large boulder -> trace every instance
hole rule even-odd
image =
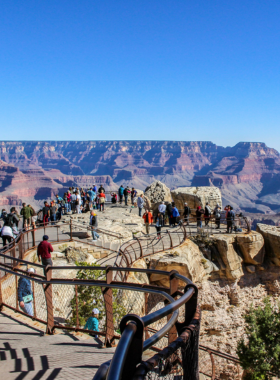
[[[240,234],[236,235],[236,240],[239,248],[240,248],[243,258],[244,263],[258,265],[263,263],[265,251],[264,246],[264,240],[263,236],[259,233],[255,231],[251,231],[250,233],[246,234]]]
[[[176,189],[171,192],[172,197],[175,203],[177,208],[182,209],[184,208],[184,204],[186,201],[191,209],[195,209],[200,205],[203,209],[208,201],[211,208],[214,209],[217,203],[222,207],[222,201],[221,192],[219,188],[212,186],[206,186],[204,187],[181,187]]]
[[[190,240],[186,240],[182,245],[174,249],[169,250],[162,253],[155,254],[148,258],[150,261],[149,269],[153,269],[167,271],[177,270],[181,274],[187,277],[196,283],[201,282],[206,273],[204,266],[205,259],[200,251],[198,246]],[[164,275],[156,274],[152,274],[150,278],[150,282],[156,284],[160,286],[164,286],[169,287],[169,277]],[[181,281],[179,281],[179,286],[185,286],[185,284]]]
[[[154,181],[151,185],[147,187],[144,193],[145,197],[149,198],[152,204],[158,203],[163,201],[167,202],[171,202],[172,201],[171,194],[170,190],[166,185],[159,181]]]
[[[278,227],[259,223],[257,225],[257,232],[258,232],[263,236],[265,244],[265,248],[266,256],[270,258],[270,259],[275,265],[280,266],[280,230]]]

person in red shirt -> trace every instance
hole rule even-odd
[[[143,217],[146,228],[146,234],[149,234],[150,232],[150,224],[152,224],[153,220],[153,218],[152,213],[148,210],[146,209],[144,214]]]
[[[102,191],[98,196],[99,197],[100,211],[104,210],[102,211],[104,211],[105,200],[106,196]]]
[[[45,266],[50,265],[52,266],[53,265],[51,257],[51,252],[53,252],[53,248],[51,244],[48,241],[49,237],[46,235],[43,236],[43,241],[38,244],[37,251],[38,260],[40,263],[42,259],[42,264]]]

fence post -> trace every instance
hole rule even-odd
[[[148,313],[148,295],[149,295],[146,291],[145,294],[145,315],[149,314]],[[146,341],[149,337],[148,327],[147,325],[144,329],[145,335],[145,339]]]
[[[111,347],[115,346],[114,341],[114,333],[113,312],[113,297],[112,288],[103,288],[102,291],[104,299],[106,314],[106,332],[105,341],[104,345],[107,347]],[[106,269],[106,280],[107,284],[110,284],[113,280],[113,271],[111,270],[111,266],[107,266]]]
[[[52,284],[47,284],[44,288],[47,310],[47,324],[46,333],[49,334],[53,334],[54,326],[53,308],[52,289]],[[46,269],[46,279],[47,281],[51,281],[52,275],[52,271],[51,266],[47,266]]]
[[[2,281],[2,276],[0,276],[0,311],[1,311],[3,307],[3,303],[2,290],[2,283],[1,279]]]
[[[15,248],[16,244],[14,239],[13,242],[13,248],[11,250],[12,257],[16,258],[15,257]],[[17,263],[14,259],[13,261],[13,265],[12,263],[13,269],[17,266]]]
[[[78,305],[78,286],[76,283],[75,287],[75,291],[76,303],[76,328],[79,328],[79,320]]]
[[[35,226],[33,226],[33,228],[31,232],[32,234],[32,246],[35,247]]]
[[[169,272],[170,286],[170,295],[174,298],[175,298],[177,294],[179,281],[175,276],[175,274],[178,274],[178,271],[174,270],[173,270]],[[174,325],[168,333],[168,344],[170,344],[177,339],[178,336],[176,326]],[[171,315],[168,315],[167,318],[168,322],[171,317]]]
[[[70,219],[70,241],[73,241],[72,234],[72,219]]]

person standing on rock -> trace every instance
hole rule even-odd
[[[221,208],[217,203],[217,207],[216,205],[214,212],[215,218],[216,229],[219,229],[220,228],[221,212]]]
[[[200,208],[202,207],[201,206],[197,206],[196,215],[197,222],[197,226],[198,228],[202,228],[202,215],[204,214],[204,210]]]
[[[191,210],[189,206],[188,208],[188,204],[189,203],[185,202],[184,207],[184,211],[183,215],[185,223],[187,224],[185,225],[189,225],[189,215],[191,214]]]
[[[156,218],[156,222],[155,224],[157,232],[157,238],[159,239],[161,236],[161,229],[164,223],[164,220],[162,214],[159,212]]]
[[[143,208],[144,206],[144,198],[142,193],[138,198],[137,200],[137,204],[139,212],[139,216],[141,217]]]
[[[50,208],[50,215],[51,225],[55,225],[55,223],[57,219],[56,217],[57,209],[56,205],[53,203]]]
[[[123,185],[121,185],[118,191],[119,197],[119,203],[122,204],[124,192],[124,188]]]
[[[96,231],[97,227],[98,227],[98,223],[97,216],[94,211],[91,211],[90,219],[90,223],[89,223],[91,227],[92,231],[92,237],[95,242],[98,238],[99,240],[99,235]]]
[[[233,210],[233,207],[229,206],[229,210],[227,214],[227,233],[232,233],[233,226],[234,224],[235,214]]]
[[[131,191],[131,203],[132,207],[134,207],[135,199],[137,196],[137,192],[134,188],[134,186]]]
[[[31,316],[33,316],[34,315],[33,310],[33,294],[31,286],[31,280],[28,278],[24,277],[20,277],[19,281],[18,282],[18,289],[17,294],[19,305],[23,312]],[[35,272],[34,268],[29,268],[27,271],[30,275],[35,274]]]
[[[206,227],[209,223],[211,216],[212,211],[210,207],[208,202],[207,201],[204,212],[205,225]]]
[[[26,207],[26,203],[23,203],[23,208],[21,210],[20,215],[24,216],[23,217],[23,228],[24,228],[28,229],[31,223],[32,211],[27,205]]]
[[[45,266],[49,265],[52,266],[53,264],[51,257],[51,252],[53,252],[53,248],[51,244],[51,243],[48,242],[49,237],[46,235],[43,236],[43,241],[40,242],[37,248],[37,252],[38,260],[40,263],[42,259],[42,264]],[[44,272],[45,274],[45,270],[44,268]]]
[[[161,214],[163,218],[163,225],[164,227],[165,214],[166,210],[166,206],[164,201],[163,200],[159,206],[158,205],[158,210]]]
[[[105,193],[101,192],[98,196],[99,200],[100,211],[104,211],[105,201],[106,196]]]
[[[176,223],[179,223],[180,214],[174,203],[172,206],[172,219],[173,227],[175,227]]]
[[[146,229],[146,234],[149,234],[150,232],[150,225],[152,224],[153,218],[152,213],[147,209],[146,209],[144,214],[143,217]]]
[[[173,220],[173,211],[172,204],[169,202],[167,205],[166,210],[169,221],[169,225],[172,226],[173,222],[172,224]]]
[[[46,226],[48,224],[50,216],[50,206],[49,206],[47,201],[44,202],[44,207],[42,208],[43,218],[43,225]]]
[[[123,192],[124,196],[125,204],[127,207],[128,203],[128,196],[130,192],[130,190],[128,186],[124,189],[124,194]]]

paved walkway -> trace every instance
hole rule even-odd
[[[19,314],[10,312],[7,309],[0,314],[0,377],[4,380],[31,380],[74,379],[92,380],[99,366],[104,362],[111,359],[115,348],[101,348],[97,340],[85,334],[66,334],[44,335],[43,329],[39,327],[32,327],[26,324]],[[17,319],[20,318],[21,322]]]

